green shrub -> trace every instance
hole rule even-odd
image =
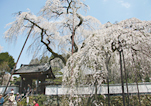
[[[70,102],[69,95],[57,96],[51,96],[41,95],[37,95],[35,96],[29,96],[29,105],[33,106],[33,99],[37,99],[38,100],[38,104],[41,106],[57,106],[59,103],[59,106],[69,106],[69,100]],[[94,95],[90,96],[91,95],[81,95],[77,98],[75,97],[71,99],[74,101],[78,99],[80,100],[78,104],[80,106],[95,106],[94,103],[94,101],[99,104],[103,105],[104,106],[108,106],[108,96],[106,95],[98,95],[96,99]],[[123,106],[123,100],[121,95],[119,96],[112,96],[114,95],[110,96],[110,105],[113,106]],[[151,95],[147,95],[143,94],[145,95],[140,95],[141,103],[142,106],[151,106]],[[139,100],[137,94],[133,95],[135,94],[129,96],[129,100],[130,106],[139,106]],[[27,106],[26,99],[26,98],[19,103],[18,102],[18,106]],[[127,98],[127,97],[125,94],[125,98],[126,100]],[[126,105],[128,105],[126,101],[125,99],[125,101]]]

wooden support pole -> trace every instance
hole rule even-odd
[[[27,41],[32,30],[34,26],[35,25],[32,25],[27,37],[22,48],[17,60],[13,69],[10,77],[9,78],[8,82],[5,89],[3,93],[3,97],[4,96],[7,89],[12,76],[13,75],[16,68],[18,62],[22,53]]]

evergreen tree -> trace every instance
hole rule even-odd
[[[5,53],[0,53],[0,70],[2,71],[11,72],[11,68],[12,70],[15,64],[14,59],[11,55],[10,56],[8,52],[3,52]]]

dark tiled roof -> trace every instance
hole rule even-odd
[[[48,70],[50,67],[50,65],[46,63],[47,64],[38,64],[24,65],[20,65],[22,66],[18,69],[16,71],[14,74],[18,74],[31,73],[44,72],[48,71]]]

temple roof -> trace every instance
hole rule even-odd
[[[45,72],[49,70],[51,66],[50,65],[46,63],[47,64],[32,64],[26,65],[22,64],[20,68],[16,70],[17,71],[13,74],[20,74],[33,73]]]

